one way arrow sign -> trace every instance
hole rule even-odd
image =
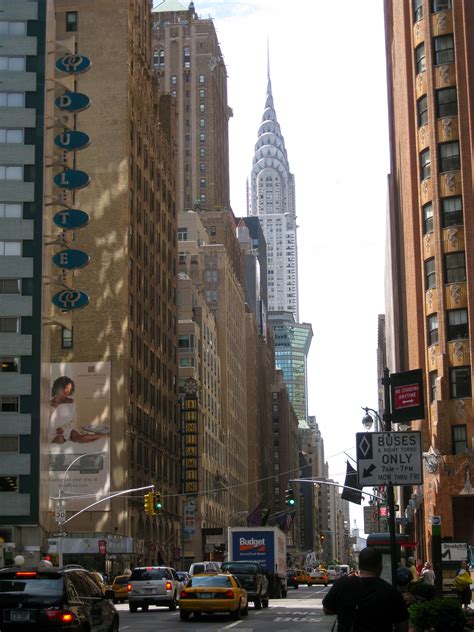
[[[421,432],[391,432],[373,433],[357,433],[356,438],[357,467],[358,473],[358,482],[360,486],[374,486],[388,484],[399,486],[408,485],[421,485],[423,481],[422,454],[421,449]]]

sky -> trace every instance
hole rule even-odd
[[[377,408],[377,375],[376,371],[377,315],[384,312],[384,261],[387,176],[389,169],[383,0],[341,0],[328,2],[321,0],[250,0],[246,2],[232,2],[228,0],[195,0],[196,10],[201,17],[213,17],[228,72],[228,102],[233,111],[230,127],[231,203],[236,216],[246,215],[246,179],[250,174],[257,133],[265,102],[267,65],[267,36],[269,41],[271,75],[275,107],[285,140],[291,170],[295,174],[298,227],[300,320],[312,324],[314,336],[308,362],[309,414],[315,416],[322,432],[331,478],[344,482],[346,450],[355,459],[355,433],[363,431],[361,406]],[[362,510],[351,504],[351,527],[355,518],[359,527],[363,527]]]

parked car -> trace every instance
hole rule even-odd
[[[208,573],[206,572],[215,573],[220,573],[221,569],[220,563],[212,561],[205,561],[201,562],[196,562],[191,564],[189,571],[189,575],[192,576],[197,574]]]
[[[239,581],[242,586],[247,592],[248,601],[253,602],[256,609],[264,608],[268,607],[269,601],[269,589],[268,580],[259,562],[228,561],[222,563],[222,572],[234,575]]]
[[[290,586],[295,588],[296,589],[300,588],[299,587],[298,575],[298,571],[294,569],[288,569],[287,572],[287,586],[290,587]]]
[[[172,567],[138,567],[133,570],[128,583],[128,592],[129,608],[130,612],[136,612],[139,606],[144,612],[148,611],[150,605],[161,606],[168,607],[172,611],[176,610],[177,605],[177,601],[182,585],[176,572]]]
[[[62,632],[68,630],[88,630],[92,632],[119,632],[119,615],[108,597],[103,594],[89,572],[82,569],[42,568],[5,568],[0,570],[0,625],[2,632],[44,632],[49,631]]]
[[[328,586],[329,578],[326,570],[322,569],[315,569],[309,574],[308,579],[308,586],[313,585],[321,585]]]
[[[189,620],[191,613],[196,617],[203,613],[229,613],[232,618],[238,620],[240,616],[248,614],[248,599],[246,591],[240,584],[237,578],[229,574],[213,574],[208,573],[192,576],[185,587],[181,590],[178,601],[181,620]]]
[[[122,603],[128,600],[128,584],[130,580],[130,575],[129,574],[125,575],[120,575],[114,578],[112,585],[112,589],[114,594],[114,603]]]

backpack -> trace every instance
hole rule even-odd
[[[397,576],[397,584],[400,586],[406,586],[411,581],[412,577],[411,571],[406,567],[401,567],[397,569],[396,578]]]

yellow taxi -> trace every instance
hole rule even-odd
[[[201,614],[222,613],[229,613],[232,619],[238,620],[241,615],[246,616],[248,612],[248,606],[247,593],[240,584],[237,578],[230,574],[207,573],[192,576],[180,593],[178,601],[181,620],[187,621],[192,614],[197,619]]]
[[[305,570],[301,569],[296,569],[296,575],[294,579],[299,584],[304,584],[308,583],[308,574]]]
[[[115,577],[112,584],[112,588],[114,595],[114,603],[122,603],[128,600],[128,584],[130,580],[130,575],[120,575]]]
[[[322,568],[318,568],[320,569],[315,569],[309,574],[308,579],[308,585],[322,585],[327,586],[329,581],[327,570]]]

